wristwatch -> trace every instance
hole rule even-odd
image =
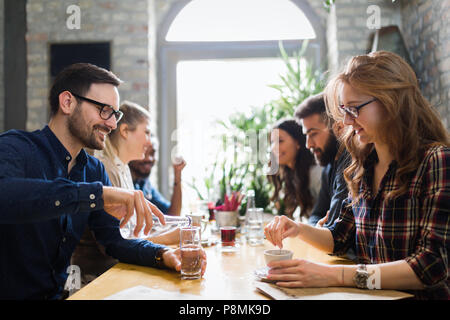
[[[367,289],[367,281],[369,277],[369,274],[366,265],[363,265],[361,264],[357,266],[356,272],[353,278],[353,282],[354,282],[357,288],[363,289]]]
[[[164,263],[163,255],[165,252],[171,250],[168,248],[162,248],[158,250],[155,256],[156,266],[157,267],[162,269],[166,267]]]

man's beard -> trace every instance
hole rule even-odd
[[[324,167],[330,163],[334,161],[338,148],[338,142],[334,134],[330,131],[330,133],[323,150],[319,148],[316,148],[312,150],[315,151],[320,151],[319,155],[314,153],[314,154],[316,161],[320,166]]]
[[[137,179],[144,179],[148,178],[151,172],[153,165],[151,162],[147,161],[143,162],[143,160],[136,160],[136,163],[133,162],[135,161],[131,161],[129,164],[129,166],[132,171],[134,175]],[[146,164],[151,164],[151,166],[149,170],[143,169],[142,166]]]
[[[80,141],[83,145],[85,147],[96,150],[102,150],[105,146],[104,142],[100,141],[96,136],[95,131],[96,129],[101,128],[105,131],[111,131],[108,129],[101,125],[95,125],[90,132],[86,125],[86,122],[82,119],[81,115],[80,104],[76,108],[74,113],[69,117],[68,122],[68,128],[70,133]]]

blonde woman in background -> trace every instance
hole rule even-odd
[[[150,113],[140,105],[126,101],[120,106],[123,116],[116,129],[107,136],[104,149],[99,151],[95,151],[94,156],[101,160],[104,165],[110,179],[112,186],[117,187],[134,190],[134,186],[130,170],[128,164],[130,161],[143,159],[147,150],[151,146],[150,133]],[[92,233],[87,229],[81,239],[80,243],[76,249],[72,257],[72,264],[79,266],[82,271],[82,282],[85,284],[91,281],[118,262],[106,254],[102,246],[97,243]],[[153,242],[161,244],[176,244],[179,240],[179,231],[176,229],[167,233],[148,239]]]

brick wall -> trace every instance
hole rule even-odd
[[[135,0],[131,1],[113,0],[81,0],[77,1],[69,0],[29,0],[27,4],[27,24],[28,30],[26,38],[27,42],[28,77],[27,81],[28,91],[28,108],[27,130],[40,129],[48,120],[48,109],[47,96],[50,84],[49,75],[49,43],[66,43],[107,41],[111,42],[111,69],[125,82],[120,87],[121,100],[131,100],[148,107],[149,101],[149,87],[148,27],[149,23],[148,6],[148,0]],[[81,18],[80,29],[70,29],[66,26],[66,22],[70,15],[66,13],[67,7],[73,4],[80,6]]]
[[[47,95],[49,87],[49,69],[48,44],[58,42],[111,41],[112,47],[112,70],[126,82],[120,88],[121,97],[148,106],[151,98],[152,105],[156,105],[156,100],[149,93],[149,77],[154,81],[154,76],[148,74],[149,66],[157,64],[154,59],[156,28],[166,13],[178,0],[135,0],[131,1],[107,0],[29,0],[27,5],[28,89],[28,111],[27,130],[39,129],[48,119],[47,108]],[[448,128],[450,124],[450,53],[449,16],[450,0],[398,0],[394,3],[390,0],[338,0],[330,13],[326,12],[320,0],[307,0],[326,26],[328,53],[328,66],[331,71],[336,71],[352,55],[365,53],[369,45],[368,40],[372,31],[366,26],[368,16],[367,9],[369,5],[378,5],[381,10],[381,26],[393,24],[398,25],[402,31],[417,73],[421,81],[423,92],[430,101],[437,106]],[[67,7],[75,2],[81,9],[81,30],[70,30],[66,27]],[[3,128],[4,110],[4,77],[0,77],[0,132]],[[0,43],[0,74],[3,74],[3,49],[4,41]],[[0,0],[0,31],[3,30],[3,10],[4,0]],[[156,108],[151,108],[154,118],[156,120]],[[0,32],[1,40],[4,32]]]
[[[373,5],[378,7],[380,11],[380,27],[396,24],[401,26],[400,11],[400,5],[384,0],[374,0],[370,1],[360,0],[337,0],[334,8],[331,10],[329,19],[335,20],[329,23],[329,28],[334,28],[334,36],[336,42],[334,45],[335,50],[331,50],[331,54],[337,55],[333,57],[335,65],[331,66],[332,73],[338,71],[347,60],[352,56],[366,53],[370,45],[369,39],[371,34],[376,30],[368,28],[368,20],[373,15],[372,11],[367,12],[369,6]]]
[[[420,79],[421,89],[424,94],[439,111],[447,128],[450,129],[450,23],[450,0],[427,1],[419,0],[402,1],[402,8],[403,32],[406,44],[408,46],[415,71]]]
[[[381,20],[380,26],[397,25],[401,30],[412,61],[413,66],[420,81],[423,94],[438,109],[447,128],[450,129],[450,27],[449,23],[450,17],[450,0],[398,0],[394,2],[385,0],[373,0],[369,1],[357,0],[337,0],[335,5],[328,18],[327,32],[329,52],[329,67],[332,72],[337,71],[347,60],[351,56],[366,53],[370,46],[368,40],[373,31],[367,27],[367,20],[369,16],[367,9],[371,4],[380,7]]]

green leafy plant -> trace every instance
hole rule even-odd
[[[334,5],[335,1],[336,0],[323,0],[323,4],[327,11],[329,11],[332,5]]]

